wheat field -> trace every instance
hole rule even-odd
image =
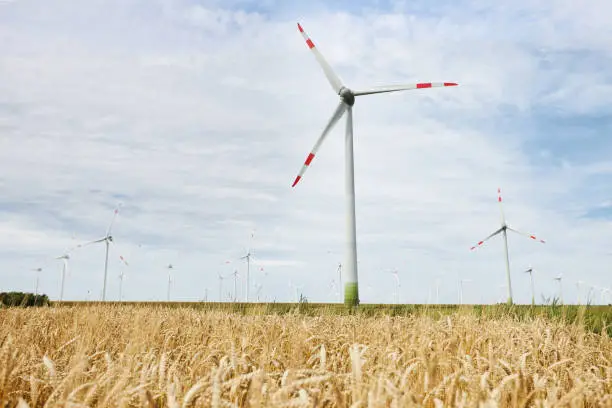
[[[587,331],[579,325],[568,325],[538,318],[523,322],[507,317],[491,319],[460,313],[436,318],[424,314],[402,317],[378,317],[325,315],[308,317],[296,313],[284,315],[248,315],[178,308],[97,305],[84,307],[12,308],[0,310],[0,406],[39,407],[418,407],[612,407],[612,344],[605,331],[600,334]]]

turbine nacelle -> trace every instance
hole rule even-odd
[[[355,102],[355,96],[353,92],[353,91],[346,87],[342,87],[338,93],[343,102],[349,106],[353,106]]]

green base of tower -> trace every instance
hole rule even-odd
[[[358,306],[359,302],[358,289],[358,284],[355,282],[345,283],[344,294],[344,304],[348,307],[353,307]]]

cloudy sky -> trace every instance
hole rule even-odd
[[[439,302],[457,302],[457,281],[464,278],[464,302],[496,302],[503,296],[505,276],[502,241],[498,236],[473,253],[469,248],[500,226],[496,189],[501,186],[510,225],[548,240],[543,245],[517,235],[509,235],[513,287],[517,303],[530,301],[527,266],[534,266],[537,297],[554,295],[559,288],[552,278],[562,273],[565,302],[577,301],[577,282],[609,288],[612,253],[612,39],[611,2],[557,0],[492,3],[478,0],[446,2],[406,1],[354,1],[318,2],[221,0],[0,0],[0,290],[34,291],[36,274],[31,269],[41,267],[40,290],[55,299],[59,296],[61,263],[53,258],[80,243],[104,236],[116,205],[123,203],[113,229],[107,299],[118,298],[121,254],[131,263],[125,270],[124,297],[130,300],[165,300],[168,263],[173,264],[172,300],[219,299],[219,273],[223,274],[223,299],[233,295],[233,270],[239,270],[239,298],[244,296],[245,263],[239,259],[251,245],[253,254],[251,298],[258,289],[261,300],[293,301],[296,286],[311,301],[338,301],[336,268],[342,257],[344,235],[343,152],[343,121],[329,136],[304,178],[293,190],[290,185],[338,101],[295,26],[299,20],[348,87],[453,80],[459,87],[359,97],[354,109],[359,278],[362,302],[394,302],[396,288],[391,270],[397,269],[401,283],[399,301],[413,303],[435,301],[435,283],[439,280]],[[98,244],[73,250],[65,288],[65,299],[100,299],[103,278],[104,245]]]

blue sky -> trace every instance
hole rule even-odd
[[[234,288],[229,274],[237,268],[243,279],[246,267],[238,260],[250,244],[256,256],[252,282],[262,284],[261,299],[292,300],[296,284],[313,302],[338,299],[332,281],[342,256],[344,230],[342,125],[332,131],[300,185],[291,190],[291,182],[338,101],[294,25],[299,20],[343,81],[350,87],[430,81],[459,81],[460,87],[364,97],[354,105],[359,273],[362,302],[393,302],[395,286],[390,270],[397,269],[401,280],[400,301],[417,303],[432,300],[436,279],[440,279],[440,301],[457,302],[457,279],[472,279],[464,288],[465,302],[495,302],[502,296],[504,273],[501,240],[494,239],[476,253],[468,249],[498,226],[497,188],[502,186],[509,223],[547,239],[545,246],[514,235],[509,238],[515,301],[529,302],[529,280],[522,271],[533,264],[537,291],[547,296],[555,294],[554,276],[563,273],[565,301],[577,299],[576,281],[609,288],[610,234],[612,211],[611,162],[612,97],[610,5],[600,1],[509,2],[492,7],[483,1],[445,2],[319,2],[131,0],[56,1],[0,0],[0,242],[1,289],[33,290],[35,277],[30,269],[42,266],[41,289],[55,299],[59,292],[59,262],[53,259],[75,244],[103,236],[118,201],[123,204],[114,229],[116,245],[111,249],[108,298],[118,296],[119,253],[130,260],[123,291],[127,300],[165,299],[168,263],[175,265],[173,299],[218,299],[219,273],[225,274],[223,298]],[[73,252],[65,291],[67,299],[97,298],[102,287],[103,246],[90,246]]]

